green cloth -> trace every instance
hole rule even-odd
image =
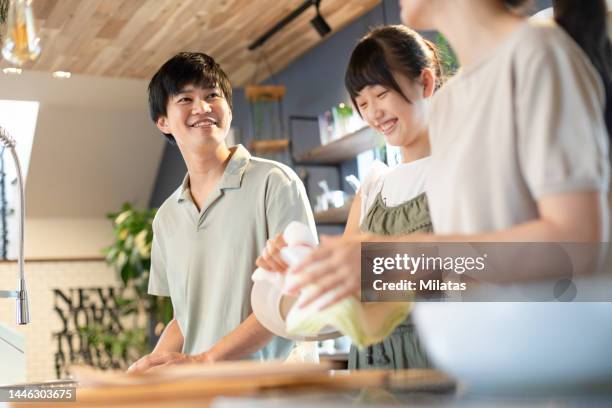
[[[351,344],[348,369],[377,369],[381,368],[390,369],[425,368],[432,367],[430,361],[422,347],[414,325],[410,316],[402,323],[382,342],[360,350],[355,346]],[[427,196],[423,193],[412,199],[397,206],[387,207],[382,200],[381,192],[379,192],[374,202],[368,211],[360,227],[362,231],[383,235],[404,235],[418,232],[427,233],[433,232],[427,201]]]
[[[390,335],[398,325],[402,324],[409,314],[412,307],[412,302],[394,302],[362,303],[356,298],[349,296],[332,305],[321,310],[320,306],[327,301],[324,296],[304,308],[292,308],[286,319],[287,332],[292,335],[309,337],[318,335],[326,326],[333,327],[344,335],[349,337],[355,346],[363,348],[379,343]],[[304,289],[302,296],[308,296],[307,290],[316,290],[314,286]]]

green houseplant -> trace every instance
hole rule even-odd
[[[8,11],[9,0],[0,0],[0,45],[2,45],[6,27],[5,26],[5,22],[7,17]]]
[[[9,0],[0,0],[0,27],[5,21],[7,16],[8,10]],[[0,36],[0,41],[1,39],[1,34]]]
[[[459,67],[459,62],[457,57],[450,45],[446,39],[441,33],[437,33],[436,37],[434,41],[438,49],[440,55],[444,76],[450,77],[453,76]]]
[[[144,312],[149,316],[147,336],[140,336],[135,333],[117,337],[115,342],[98,335],[96,339],[112,343],[107,346],[118,352],[124,352],[125,348],[133,347],[143,350],[152,346],[165,326],[173,317],[172,305],[169,298],[152,296],[147,293],[149,275],[151,264],[151,248],[153,236],[152,223],[157,209],[136,210],[131,204],[127,203],[122,206],[121,212],[108,214],[108,218],[113,222],[114,238],[113,244],[103,250],[106,255],[106,262],[113,267],[120,277],[126,292],[131,294],[129,299],[124,296],[121,300],[121,312],[123,316],[135,315]],[[143,347],[139,342],[144,342],[147,347]]]

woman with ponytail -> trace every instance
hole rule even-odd
[[[355,108],[370,127],[383,134],[387,143],[400,148],[403,162],[394,168],[387,168],[383,163],[375,162],[369,174],[364,181],[352,205],[344,235],[349,236],[362,233],[371,233],[386,236],[420,233],[432,233],[432,228],[425,188],[431,158],[427,118],[430,99],[444,80],[441,65],[436,46],[406,26],[383,26],[373,30],[360,40],[351,56],[345,76],[345,85]],[[386,368],[391,369],[426,368],[432,365],[422,347],[412,320],[409,316],[385,340],[362,351],[352,345],[349,355],[348,369]],[[359,288],[354,287],[354,293],[358,294]]]
[[[361,39],[352,53],[345,76],[345,85],[355,108],[368,125],[383,135],[388,145],[400,147],[403,162],[392,169],[380,162],[375,162],[352,203],[344,235],[349,236],[362,233],[380,234],[385,236],[432,232],[431,221],[425,193],[425,180],[429,171],[430,153],[427,118],[430,99],[442,83],[443,75],[440,61],[436,47],[413,30],[401,25],[375,28]],[[423,350],[414,325],[409,317],[396,328],[385,340],[361,350],[352,345],[349,356],[349,369],[385,368],[389,369],[424,368],[432,366]],[[273,271],[284,271],[277,266],[285,263],[279,255],[282,236],[270,241],[264,253],[258,260],[258,266]],[[350,291],[357,296],[359,286],[353,286]]]

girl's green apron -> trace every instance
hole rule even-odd
[[[379,343],[360,350],[352,344],[350,351],[348,369],[366,369],[370,368],[385,369],[426,368],[432,366],[421,345],[414,325],[410,316],[402,323],[385,339]],[[360,227],[362,231],[382,235],[404,235],[419,232],[432,232],[432,225],[425,193],[397,206],[387,207],[383,201],[381,194],[382,188],[365,217]]]

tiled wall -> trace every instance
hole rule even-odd
[[[26,262],[26,276],[30,301],[30,309],[31,321],[30,325],[18,326],[15,322],[15,299],[0,299],[0,322],[9,325],[26,336],[27,382],[52,380],[56,378],[54,362],[54,354],[57,349],[57,342],[52,338],[52,333],[61,330],[62,322],[54,310],[54,298],[53,289],[59,289],[67,291],[71,288],[97,288],[120,287],[120,282],[114,270],[108,267],[103,261],[64,261]],[[16,290],[18,273],[17,264],[13,262],[1,262],[0,267],[0,290]],[[0,369],[4,369],[0,362]]]

